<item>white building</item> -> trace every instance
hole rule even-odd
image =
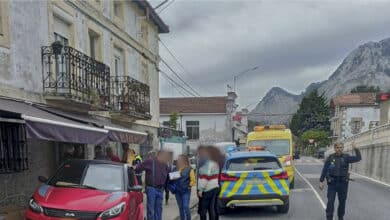
[[[97,140],[109,141],[111,146],[115,147],[120,157],[120,143],[128,143],[141,153],[158,147],[159,107],[159,34],[168,33],[169,29],[147,1],[143,0],[134,1],[126,0],[59,0],[15,1],[1,0],[0,8],[0,132],[19,125],[21,134],[16,136],[27,139],[13,145],[5,145],[0,141],[0,149],[9,148],[5,152],[13,152],[11,148],[26,150],[23,158],[26,162],[21,169],[7,168],[1,162],[7,158],[0,152],[0,173],[8,173],[0,179],[0,206],[10,204],[25,205],[37,184],[13,184],[26,182],[35,183],[38,175],[51,176],[64,154],[65,149],[76,148],[77,158],[93,158],[93,146],[99,144]],[[31,131],[33,123],[50,126],[46,133],[39,130]],[[66,135],[69,130],[73,135]]]
[[[338,96],[332,99],[330,106],[334,115],[331,119],[331,129],[333,133],[334,140],[340,141],[362,132],[366,131],[376,126],[378,126],[380,118],[380,109],[378,103],[376,103],[376,93],[353,93],[350,94]]]
[[[235,93],[229,91],[228,96],[220,97],[202,97],[180,98],[160,98],[160,122],[162,126],[167,127],[169,126],[169,116],[174,112],[178,114],[177,129],[184,131],[187,138],[187,145],[189,145],[191,150],[195,150],[200,144],[211,144],[219,142],[233,141],[247,133],[247,120],[246,111],[236,114],[237,105],[235,101],[237,97]]]

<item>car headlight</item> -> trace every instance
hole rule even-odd
[[[33,199],[35,198],[31,198],[29,202],[29,206],[31,210],[37,213],[41,213],[43,212],[43,208]]]
[[[124,211],[126,204],[127,203],[123,202],[107,210],[102,213],[101,213],[99,217],[103,219],[103,220],[108,219],[115,217],[119,215]]]

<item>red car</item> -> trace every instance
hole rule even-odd
[[[143,220],[143,199],[142,188],[137,182],[133,169],[124,164],[107,161],[91,160],[69,160],[60,167],[54,176],[49,179],[40,176],[39,179],[44,184],[37,189],[29,202],[29,206],[25,215],[25,220],[54,220],[61,219],[104,220],[108,219],[113,220]]]

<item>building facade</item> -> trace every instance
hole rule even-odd
[[[162,127],[170,127],[169,122],[170,114],[175,112],[178,116],[177,125],[177,129],[183,131],[187,139],[187,144],[192,152],[201,144],[212,144],[218,142],[231,142],[247,132],[247,127],[245,123],[247,124],[247,116],[242,112],[237,114],[236,94],[230,91],[227,96],[221,97],[202,97],[180,98],[160,98],[160,122]]]
[[[120,143],[127,143],[141,153],[158,147],[159,107],[159,34],[169,33],[169,29],[147,1],[73,0],[44,0],[40,1],[0,1],[0,121],[1,125],[0,158],[0,206],[9,204],[24,205],[38,183],[36,179],[38,175],[50,176],[69,150],[78,157],[92,159],[94,155],[93,149],[97,144],[111,145],[117,154],[121,155]],[[10,159],[3,154],[14,148],[25,150],[23,168],[9,168]],[[16,146],[7,144],[10,136],[5,135],[19,123],[21,139]],[[46,133],[37,126],[38,124],[52,128]],[[27,188],[25,182],[31,183]]]
[[[333,98],[330,105],[332,110],[333,117],[331,119],[331,129],[333,132],[333,137],[334,141],[341,141],[347,138],[351,137],[355,135],[369,130],[379,125],[380,115],[380,109],[378,104],[376,101],[376,93],[353,93],[351,94],[343,95]]]

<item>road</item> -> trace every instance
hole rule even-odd
[[[323,165],[323,161],[308,157],[304,157],[296,161],[296,169],[300,172],[296,176],[295,188],[291,192],[289,213],[285,214],[279,214],[272,208],[244,208],[233,210],[220,218],[224,220],[239,219],[274,219],[285,220],[289,219],[304,220],[325,220],[326,191],[319,191],[318,186],[319,176]],[[350,182],[345,220],[386,220],[390,219],[390,186],[383,185],[359,176],[354,175],[351,177],[355,180]],[[337,206],[337,198],[336,203]]]

